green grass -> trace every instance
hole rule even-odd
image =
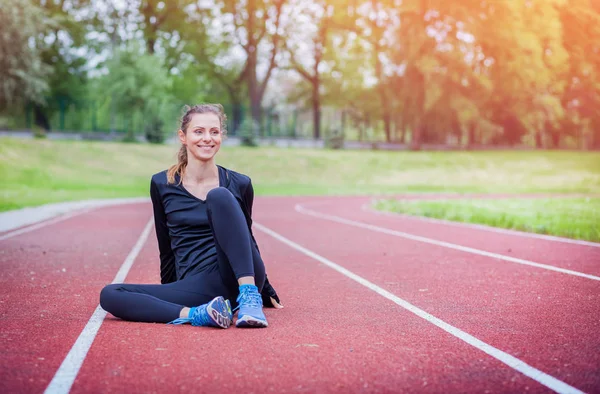
[[[514,229],[543,234],[548,234],[578,239],[600,242],[600,198],[591,198],[586,198],[522,199],[513,198],[507,199],[479,199],[428,201],[413,201],[383,200],[376,203],[375,208],[381,210],[444,219],[461,222],[483,224],[503,228]]]
[[[516,151],[482,152],[399,152],[377,151],[336,151],[301,149],[222,147],[217,163],[252,176],[257,195],[302,195],[431,192],[481,192],[485,193],[502,192],[520,193],[527,192],[555,192],[600,193],[600,154],[588,152],[530,152]],[[175,162],[178,146],[71,141],[33,140],[0,138],[0,182],[2,186],[0,205],[2,211],[52,202],[93,198],[148,196],[150,176]]]

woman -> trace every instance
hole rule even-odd
[[[178,135],[182,145],[178,157],[178,163],[167,170],[153,175],[150,186],[150,192],[160,255],[161,284],[112,284],[105,287],[100,294],[100,303],[103,309],[124,320],[144,322],[157,322],[228,328],[233,322],[232,305],[239,310],[236,327],[268,327],[262,305],[281,308],[277,294],[268,281],[258,247],[251,230],[254,193],[250,177],[215,164],[215,155],[219,150],[225,130],[226,117],[221,105],[204,104],[188,108],[182,120]]]

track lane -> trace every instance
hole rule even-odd
[[[270,327],[262,330],[244,330],[233,327],[227,330],[194,327],[124,322],[108,316],[101,328],[73,387],[73,393],[96,391],[118,391],[126,387],[132,392],[190,391],[211,392],[231,390],[249,392],[387,392],[411,391],[428,392],[453,391],[500,392],[549,392],[546,388],[460,341],[385,299],[314,260],[301,254],[262,232],[255,230],[269,274],[285,305],[283,310],[266,309]],[[258,199],[256,215],[260,221],[276,221],[280,228],[297,227],[297,231],[325,234],[315,221],[306,223],[289,209],[281,210]],[[158,283],[158,252],[155,238],[152,234],[125,282],[132,283]]]
[[[455,326],[551,375],[579,388],[594,391],[600,387],[599,357],[600,341],[597,335],[600,329],[600,288],[597,282],[541,269],[504,262],[489,258],[365,230],[304,215],[298,214],[285,225],[274,217],[258,219],[281,234],[330,259]],[[273,200],[270,205],[279,204],[279,210],[292,209],[298,200],[290,202]],[[326,213],[344,209],[339,201],[337,205],[328,203]],[[315,231],[304,231],[307,226],[315,227]]]
[[[453,224],[437,223],[425,221],[418,218],[389,214],[380,214],[362,208],[370,203],[370,198],[348,198],[342,203],[329,200],[316,200],[302,201],[297,203],[302,207],[315,211],[411,234],[436,240],[473,248],[510,257],[533,261],[600,277],[600,247],[560,242],[547,239],[534,238],[522,236],[517,233],[501,233],[483,230],[471,227]]]
[[[260,387],[257,391],[414,391],[437,392],[441,391],[546,392],[545,388],[455,339],[444,337],[444,333],[367,290],[358,288],[352,282],[309,258],[298,254],[264,234],[256,232],[269,268],[269,274],[283,298],[286,307],[283,311],[267,310],[271,328],[264,330],[241,330],[233,328],[227,331],[194,328],[174,334],[162,325],[127,323],[108,318],[103,325],[72,391],[101,391],[129,389],[134,392],[179,390],[214,391],[218,389]],[[259,222],[301,232],[297,242],[307,235],[319,238],[307,247],[330,249],[322,239],[340,230],[313,219],[306,223],[289,207],[308,199],[277,199],[257,198],[256,218]],[[381,235],[372,236],[363,233],[355,243],[376,246],[368,253],[353,258],[351,248],[333,250],[328,256],[342,265],[362,259],[362,267],[388,281],[382,287],[399,285],[394,272],[390,280],[385,264],[374,251]],[[126,282],[158,282],[158,261],[153,232]],[[29,388],[22,380],[14,379],[19,369],[29,378],[42,380],[29,364],[15,359],[7,369],[8,384]],[[94,300],[83,304],[97,304],[97,294],[102,286],[111,281],[123,259],[113,263],[114,271],[97,281],[97,289],[80,283],[85,290],[80,295]],[[437,304],[435,298],[428,306],[457,316],[464,312],[465,305]],[[415,262],[422,265],[422,256],[439,256],[428,247],[419,249],[411,242]],[[79,315],[78,310],[69,309],[69,318],[83,326],[93,311],[92,306],[89,313]],[[139,228],[131,233],[131,242],[123,247],[123,258],[147,220],[147,209],[139,222]],[[411,273],[402,278],[426,300],[430,290],[421,292],[419,277],[410,282]],[[66,243],[59,243],[53,252],[64,256],[77,255]],[[509,314],[518,307],[521,295],[517,293],[506,307]],[[597,361],[591,360],[588,371],[592,379],[598,376]],[[57,343],[56,349],[65,348],[63,358],[77,335],[76,331],[68,344]],[[467,318],[477,328],[480,316],[470,314]],[[79,226],[72,236],[90,230],[90,226]],[[34,339],[48,336],[45,330],[32,333]],[[537,327],[536,334],[544,337],[546,326]],[[256,358],[257,362],[248,369],[246,360]],[[561,292],[552,301],[565,301]],[[451,255],[445,266],[456,264]],[[131,207],[127,207],[121,216],[127,217]],[[587,346],[597,350],[597,344],[588,342]],[[514,327],[506,326],[504,332],[514,331]],[[94,265],[88,272],[91,276],[98,265]],[[94,236],[106,238],[106,233],[101,232]],[[126,237],[120,236],[120,243],[128,242]],[[530,352],[529,346],[524,346],[524,355]],[[378,263],[365,267],[365,261]],[[579,296],[585,296],[586,289],[581,289]],[[571,300],[562,304],[568,309]],[[470,297],[480,297],[475,291]],[[6,266],[3,252],[2,267]],[[32,339],[23,335],[24,342]],[[28,300],[27,305],[36,305]]]
[[[97,305],[99,291],[106,281],[111,281],[148,219],[149,208],[147,204],[99,209],[0,241],[0,265],[2,269],[0,276],[0,317],[3,327],[1,337],[2,346],[0,392],[42,392],[50,380]]]

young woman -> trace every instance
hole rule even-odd
[[[215,155],[219,150],[225,130],[226,117],[221,105],[205,104],[188,108],[182,120],[178,135],[182,145],[178,157],[178,163],[167,170],[154,174],[149,184],[160,256],[161,284],[112,284],[105,287],[100,294],[100,303],[103,309],[121,319],[142,322],[156,322],[227,328],[233,323],[233,312],[239,308],[236,327],[267,327],[268,323],[263,312],[263,305],[282,309],[278,295],[268,281],[259,250],[251,229],[254,192],[250,177],[215,164]]]

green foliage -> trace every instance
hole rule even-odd
[[[449,220],[468,223],[482,224],[498,227],[586,240],[600,242],[600,198],[567,198],[545,199],[532,198],[526,199],[476,199],[433,201],[412,201],[382,200],[375,203],[375,208],[380,210]]]
[[[119,50],[105,65],[108,71],[99,84],[103,87],[103,93],[113,97],[116,105],[125,109],[139,109],[158,110],[161,105],[169,100],[169,90],[171,86],[171,82],[162,61],[159,57],[149,55],[140,50]]]
[[[99,97],[106,97],[110,99],[110,110],[125,116],[137,115],[140,119],[142,131],[149,142],[160,143],[164,141],[166,124],[172,124],[175,99],[171,94],[172,81],[163,63],[159,57],[146,54],[143,50],[134,48],[119,50],[114,56],[106,62],[107,74],[100,78],[96,85],[96,92]],[[135,126],[132,121],[126,128],[128,135],[127,140],[134,140]]]
[[[256,139],[258,137],[260,130],[260,126],[255,120],[248,116],[244,120],[239,127],[238,135],[241,139],[242,146],[253,147],[259,146]]]
[[[330,149],[342,149],[344,146],[344,134],[340,131],[337,129],[333,129],[333,130],[328,133],[327,133],[325,141],[325,146]]]
[[[259,125],[269,112],[259,105],[283,108],[293,106],[300,112],[315,117],[329,109],[349,114],[343,137],[409,143],[416,150],[424,144],[445,144],[474,147],[479,144],[534,145],[540,148],[600,148],[600,9],[594,1],[538,0],[523,1],[363,0],[344,2],[285,0],[221,0],[210,3],[187,0],[110,1],[98,8],[91,0],[18,2],[1,0],[1,75],[0,104],[12,103],[11,118],[1,124],[17,127],[15,118],[27,116],[27,128],[33,123],[48,129],[101,129],[143,135],[154,141],[160,140],[160,129],[172,130],[181,105],[203,101],[220,102],[229,107],[232,133],[242,122],[244,107]],[[312,123],[313,135],[332,127],[332,118]]]
[[[17,105],[30,101],[42,104],[44,100],[44,96],[49,88],[48,79],[52,71],[51,67],[43,62],[39,48],[30,45],[30,38],[42,34],[49,28],[54,26],[54,21],[48,18],[43,9],[31,1],[27,0],[20,2],[16,2],[12,0],[0,0],[0,107],[5,108],[9,107],[13,108]]]
[[[145,131],[145,136],[148,142],[153,143],[160,143],[164,142],[165,137],[164,132],[164,123],[162,119],[156,116],[150,115],[150,120],[145,124],[144,133]]]

